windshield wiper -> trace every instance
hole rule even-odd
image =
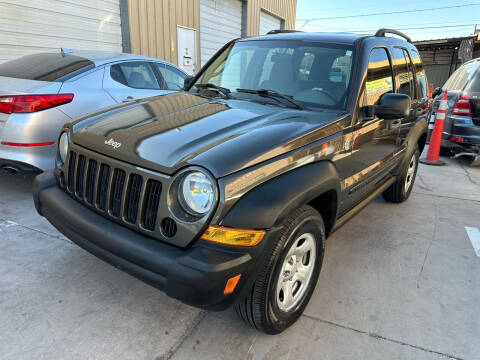
[[[237,92],[249,93],[253,94],[257,94],[263,97],[278,98],[284,99],[294,106],[299,109],[305,109],[304,105],[294,100],[291,96],[279,93],[279,92],[273,90],[263,89],[245,89],[239,88],[238,87]]]
[[[215,89],[226,98],[229,98],[230,96],[229,94],[231,93],[230,89],[216,85],[212,83],[208,83],[204,84],[200,83],[202,84],[197,84],[193,85],[196,86],[198,88],[202,88],[209,89],[207,88]]]

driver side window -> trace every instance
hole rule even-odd
[[[393,92],[393,80],[390,60],[385,48],[374,48],[371,52],[368,66],[366,83],[365,88],[366,99],[365,100],[365,105],[373,105],[378,104],[380,97],[386,93]]]

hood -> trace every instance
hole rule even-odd
[[[73,142],[89,149],[129,163],[166,174],[171,174],[188,165],[197,165],[207,168],[214,176],[218,178],[277,156],[311,142],[312,133],[342,114],[338,113],[299,110],[241,100],[227,99],[211,99],[183,92],[177,92],[115,107],[80,119],[73,124],[72,131]]]

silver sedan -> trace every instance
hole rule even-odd
[[[0,167],[10,172],[31,171],[43,171],[53,168],[57,138],[64,123],[81,116],[112,105],[141,98],[165,94],[182,89],[186,74],[172,64],[157,59],[127,54],[118,54],[88,51],[74,51],[63,49],[56,53],[40,53],[26,56],[0,64]]]

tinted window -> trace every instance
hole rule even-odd
[[[332,44],[302,41],[240,41],[227,48],[224,52],[217,57],[198,79],[197,84],[212,83],[216,85],[228,88],[232,91],[232,96],[253,98],[240,93],[235,94],[237,88],[241,88],[253,90],[266,89],[292,96],[295,100],[311,107],[322,107],[339,109],[344,108],[346,104],[352,69],[353,47],[349,45]],[[191,89],[196,90],[195,83]],[[205,91],[198,87],[197,91]]]
[[[133,62],[128,62],[112,65],[110,69],[110,74],[113,80],[130,87],[142,89],[160,89],[160,87],[152,69],[149,63],[138,61]]]
[[[383,48],[377,48],[372,50],[369,61],[367,74],[366,89],[366,105],[371,105],[378,104],[380,98],[384,93],[393,92],[393,84],[390,60],[385,49]]]
[[[415,73],[417,84],[417,92],[420,98],[424,98],[427,97],[428,86],[427,85],[427,80],[425,72],[420,56],[417,51],[411,50],[410,49],[410,54],[413,62]]]
[[[62,82],[94,67],[93,62],[85,58],[74,55],[67,55],[64,57],[59,53],[40,53],[22,57],[0,64],[0,76],[32,80]]]
[[[184,79],[186,75],[179,70],[169,65],[165,64],[155,63],[162,76],[166,84],[166,88],[170,90],[179,90],[183,88],[184,84]]]
[[[408,95],[413,98],[414,96],[413,79],[413,75],[411,71],[411,65],[410,60],[407,53],[402,49],[398,48],[394,48],[392,53],[393,57],[393,62],[395,73],[395,78],[396,82],[397,92]]]

